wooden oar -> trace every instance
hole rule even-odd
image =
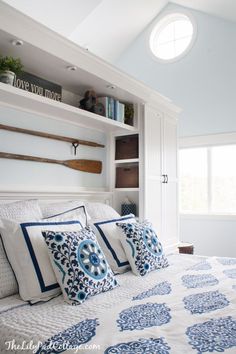
[[[73,160],[57,160],[53,159],[43,158],[33,156],[14,154],[10,153],[0,152],[0,158],[13,159],[28,161],[32,161],[46,163],[50,163],[63,165],[72,169],[78,170],[80,171],[93,173],[100,174],[102,170],[102,163],[101,161],[93,160],[77,159]]]
[[[0,129],[9,131],[21,133],[30,135],[42,137],[71,143],[72,144],[77,144],[89,146],[94,147],[100,147],[104,148],[104,145],[93,142],[68,137],[60,136],[52,134],[36,131],[20,128],[15,127],[6,125],[0,124]]]

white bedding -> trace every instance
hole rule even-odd
[[[64,302],[61,295],[48,302],[31,306],[20,300],[18,294],[0,300],[0,353],[76,353],[115,353],[124,354],[128,353],[163,354],[171,353],[182,354],[225,351],[229,353],[236,353],[236,259],[226,259],[208,258],[184,255],[172,255],[168,257],[170,266],[165,269],[155,271],[142,278],[136,276],[130,272],[117,276],[120,286],[114,290],[95,296],[79,306],[70,306]],[[67,344],[65,349],[57,350],[56,342],[62,340]],[[49,344],[44,350],[37,347],[40,343]],[[189,295],[195,295],[192,299]]]

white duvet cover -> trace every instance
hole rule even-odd
[[[66,304],[61,295],[47,302],[31,306],[20,300],[18,295],[13,296],[0,300],[0,353],[37,353],[50,354],[55,353],[112,354],[167,354],[216,353],[221,352],[236,353],[236,259],[218,258],[208,258],[184,255],[172,255],[168,257],[170,266],[164,269],[155,271],[142,278],[136,276],[130,272],[117,276],[120,286],[114,290],[95,296],[79,306],[73,306]]]

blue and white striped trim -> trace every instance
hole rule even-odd
[[[20,224],[24,237],[27,247],[31,257],[32,261],[37,277],[40,287],[41,291],[44,293],[51,290],[55,289],[59,287],[59,284],[57,283],[46,285],[45,284],[40,267],[31,242],[30,237],[28,233],[27,228],[37,226],[46,226],[65,225],[77,224],[81,226],[82,227],[80,221],[64,221],[62,222],[34,222],[22,223]]]
[[[81,206],[74,207],[70,209],[64,211],[48,217],[43,218],[48,220],[52,218],[64,215],[73,211],[75,211],[79,209],[83,209],[83,211],[85,216],[86,222],[86,226],[88,223],[88,216],[87,211],[84,205],[79,205]]]
[[[120,267],[129,266],[129,262],[128,261],[124,261],[122,262],[118,257],[114,249],[109,241],[108,237],[106,236],[101,227],[102,225],[112,223],[120,222],[133,219],[134,217],[135,216],[131,214],[131,215],[125,217],[121,217],[121,218],[103,221],[94,223],[94,225],[97,229],[101,236],[103,240],[113,257],[116,262],[117,266]]]

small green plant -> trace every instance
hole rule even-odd
[[[18,58],[14,59],[13,57],[9,56],[4,56],[6,57],[0,56],[0,72],[9,71],[11,71],[15,73],[15,74],[19,74],[22,71],[23,67],[23,66],[20,59]]]
[[[134,112],[134,108],[133,104],[127,103],[125,103],[125,123],[132,126],[133,124]]]

